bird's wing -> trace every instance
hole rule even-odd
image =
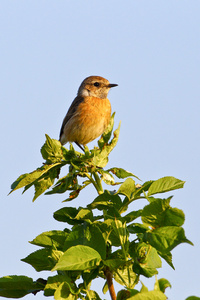
[[[63,121],[60,132],[59,138],[60,140],[63,133],[64,129],[64,128],[67,123],[70,119],[75,113],[76,112],[78,107],[80,103],[84,101],[84,97],[80,96],[77,96],[73,101],[70,107],[69,108],[67,113]]]

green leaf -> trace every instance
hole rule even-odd
[[[177,189],[182,188],[183,188],[185,181],[180,180],[171,176],[166,176],[168,177],[164,177],[157,180],[152,183],[148,191],[148,196],[159,193],[162,193]]]
[[[88,220],[93,221],[94,217],[93,219],[93,215],[91,211],[92,210],[90,210],[86,208],[79,207],[78,210],[78,212],[76,216],[75,217],[76,220],[83,221]]]
[[[147,292],[143,292],[139,293],[132,297],[128,298],[128,300],[165,300],[168,298],[160,291],[149,291]]]
[[[85,299],[88,300],[101,300],[101,299],[97,293],[96,291],[90,290],[86,292],[88,293],[87,294]]]
[[[44,294],[46,296],[53,296],[57,288],[64,282],[66,282],[74,288],[75,288],[75,286],[72,282],[71,278],[66,275],[62,274],[63,275],[57,275],[48,277],[46,287],[45,285]]]
[[[86,220],[93,220],[93,216],[90,210],[79,207],[79,209],[77,209],[74,207],[65,207],[60,209],[54,213],[54,218],[58,221],[62,222],[66,222],[71,225],[79,224],[84,222]]]
[[[53,185],[54,181],[54,180],[57,175],[53,172],[53,175],[52,172],[48,172],[48,175],[43,178],[40,179],[34,183],[35,192],[33,200],[34,201],[49,188]]]
[[[121,179],[123,179],[131,176],[137,178],[139,180],[140,180],[137,176],[132,173],[121,168],[115,168],[117,167],[106,170],[109,172],[112,172],[115,176]]]
[[[106,243],[104,239],[101,231],[96,225],[92,224],[80,224],[82,225],[74,226],[72,230],[72,231],[68,236],[65,242],[64,249],[64,251],[73,246],[79,245],[83,245],[91,247],[99,253],[102,259],[105,259],[106,255]]]
[[[155,248],[151,247],[150,245],[143,242],[140,243],[136,244],[135,245],[135,250],[133,247],[131,252],[130,250],[130,255],[132,256],[134,260],[133,271],[146,277],[151,277],[156,274],[158,273],[157,268],[161,268],[162,264],[161,260]]]
[[[126,226],[126,223],[122,223],[120,220],[116,220],[116,218],[114,222],[113,220],[113,226],[115,233],[118,238],[120,242],[120,244],[124,253],[124,254],[126,258],[126,249],[128,245],[127,246],[128,241],[129,233]]]
[[[107,127],[101,137],[98,141],[99,148],[102,149],[105,144],[108,144],[109,139],[110,140],[112,133],[114,124],[114,120],[115,112],[114,112],[111,117],[110,120],[108,127]]]
[[[181,243],[188,243],[192,245],[193,245],[185,236],[184,230],[182,227],[170,226],[164,226],[166,227],[157,228],[154,230],[150,232],[146,232],[144,235],[144,241],[145,241],[149,242],[152,246],[162,253],[164,253],[164,254],[169,252],[174,248]]]
[[[127,266],[123,268],[124,269],[120,268],[118,269],[113,271],[113,274],[115,281],[122,285],[127,287],[128,289],[132,289],[138,282],[138,278],[137,274],[133,271],[132,266]]]
[[[52,248],[60,250],[62,250],[67,236],[68,236],[69,229],[68,232],[64,231],[52,230],[54,231],[51,231],[45,232],[39,235],[32,241],[29,243],[43,247]]]
[[[149,291],[147,287],[142,283],[144,282],[141,282],[142,286],[140,292],[148,292]]]
[[[159,251],[158,250],[159,255],[164,259],[165,259],[165,260],[175,271],[175,268],[172,262],[172,254],[170,252],[166,253],[162,253]]]
[[[59,193],[63,193],[67,191],[68,190],[72,189],[74,186],[74,180],[76,180],[76,175],[74,173],[70,172],[66,176],[58,180],[52,189],[52,190],[46,193],[47,195],[52,194]]]
[[[132,224],[131,224],[128,226],[127,227],[129,231],[129,232],[134,234],[134,233],[138,234],[140,233],[144,233],[149,230],[149,227],[147,225],[138,223],[134,223]]]
[[[123,220],[127,222],[125,223],[129,223],[133,221],[142,215],[142,211],[144,210],[139,209],[141,210],[136,211],[132,211],[123,217]]]
[[[39,291],[44,289],[44,287],[41,283],[33,282],[33,279],[25,276],[20,276],[14,275],[12,276],[7,276],[0,278],[0,295],[1,297],[12,298],[21,298],[30,293],[36,294]]]
[[[189,296],[191,297],[186,298],[186,300],[200,300],[200,297],[193,296]]]
[[[101,261],[101,257],[99,253],[97,251],[90,247],[81,245],[77,245],[70,248],[66,251],[52,270],[52,271],[59,270],[80,270],[93,269],[99,265]]]
[[[92,270],[87,270],[83,272],[82,271],[82,275],[81,273],[84,283],[85,287],[89,287],[90,288],[91,281],[99,277],[99,269],[97,268]]]
[[[92,150],[91,151],[94,156],[91,160],[91,163],[96,166],[103,168],[107,165],[108,161],[108,156],[109,154],[113,149],[116,145],[118,140],[120,127],[120,123],[118,127],[113,134],[114,136],[110,143],[107,145],[105,144],[100,146],[100,149]]]
[[[143,193],[147,191],[148,191],[148,190],[154,181],[150,180],[152,181],[148,181],[144,183],[141,187],[137,188],[137,189],[134,196],[136,197],[134,198],[136,198]]]
[[[98,172],[100,172],[102,176],[101,177],[104,182],[109,185],[115,185],[115,181],[113,176],[107,171],[104,171],[103,169]],[[117,184],[119,184],[118,182]]]
[[[112,270],[114,270],[120,267],[125,265],[126,264],[126,260],[122,259],[107,259],[103,261],[103,264],[110,268]]]
[[[127,178],[121,185],[116,194],[121,194],[127,196],[129,200],[131,199],[133,195],[136,190],[135,181],[131,178]]]
[[[101,167],[99,168],[103,168],[107,165],[108,161],[108,154],[107,149],[104,148],[102,151],[98,150],[97,149],[94,153],[94,156],[91,163],[96,166]]]
[[[160,291],[164,293],[167,287],[170,287],[171,289],[171,284],[170,283],[167,279],[163,278],[159,279],[158,282]]]
[[[11,186],[11,192],[9,193],[13,192],[13,191],[23,187],[28,186],[26,189],[26,190],[32,185],[36,182],[35,181],[39,179],[50,170],[53,168],[59,166],[57,165],[61,165],[58,162],[57,164],[51,165],[45,165],[40,168],[39,168],[34,171],[33,172],[24,174],[20,176],[19,177]]]
[[[119,210],[121,208],[122,204],[121,197],[120,199],[119,195],[115,194],[115,192],[111,192],[107,190],[104,190],[104,193],[96,197],[92,203],[88,205],[88,208],[93,209],[97,208],[97,209],[101,210],[106,209],[109,207],[114,207]]]
[[[61,144],[58,140],[52,139],[46,134],[46,141],[44,145],[43,145],[41,149],[41,153],[43,157],[48,163],[52,163],[61,162],[61,161],[63,158],[62,148]]]
[[[72,294],[70,290],[69,284],[66,282],[61,283],[60,285],[56,290],[54,294],[54,299],[57,300],[76,300],[78,299],[77,295]]]
[[[123,290],[120,290],[117,294],[117,300],[124,300],[128,299],[132,296],[136,295],[136,294],[140,292],[134,289],[128,290],[121,289]]]
[[[25,258],[20,260],[31,265],[35,268],[35,270],[39,272],[39,271],[50,270],[53,268],[58,261],[61,256],[62,256],[63,252],[57,250],[49,249],[41,249],[32,253]]]
[[[144,208],[142,212],[142,219],[143,223],[147,224],[155,228],[157,227],[168,226],[182,226],[184,222],[185,218],[183,211],[176,208],[172,208],[169,204],[171,199],[171,197],[170,197],[166,199],[156,199],[152,202],[146,206]]]

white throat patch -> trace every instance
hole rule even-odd
[[[86,89],[82,89],[80,95],[81,96],[85,97],[90,96],[90,91],[89,91]]]

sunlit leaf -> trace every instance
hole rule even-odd
[[[147,291],[149,292],[145,292],[139,293],[132,297],[128,298],[128,300],[165,300],[168,298],[160,291]]]
[[[101,260],[101,256],[100,255],[97,251],[90,247],[81,245],[77,245],[70,248],[66,251],[52,270],[52,271],[59,270],[81,270],[92,269],[96,267],[100,264]]]
[[[107,170],[108,172],[112,172],[115,176],[121,179],[123,179],[129,177],[134,177],[138,179],[139,180],[140,180],[137,176],[132,173],[121,168],[112,168]]]
[[[170,283],[167,279],[163,278],[162,278],[158,280],[158,284],[159,284],[160,291],[164,293],[167,287],[171,287],[170,288],[172,287]]]
[[[68,232],[64,231],[52,230],[54,231],[51,231],[45,232],[37,236],[34,240],[29,243],[43,247],[54,248],[55,248],[59,250],[62,250],[64,245],[65,240],[69,233],[69,229]]]
[[[148,196],[159,193],[162,193],[177,189],[182,188],[184,185],[185,181],[183,181],[171,176],[168,176],[161,178],[153,182],[150,187],[148,191]]]
[[[61,147],[62,147],[60,142],[58,140],[52,139],[46,134],[46,141],[44,145],[43,145],[41,149],[41,153],[44,159],[49,163],[54,163],[59,162],[63,159],[63,155]]]
[[[117,192],[117,194],[121,194],[127,196],[129,200],[131,199],[135,191],[136,191],[135,182],[132,178],[127,178],[121,185]]]

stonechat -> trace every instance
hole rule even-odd
[[[78,90],[77,96],[72,103],[63,121],[62,126],[60,132],[60,137],[59,139],[62,145],[68,142],[75,142],[83,151],[86,144],[92,141],[101,135],[105,130],[109,123],[111,115],[111,106],[110,102],[107,97],[110,88],[117,86],[117,84],[112,84],[106,79],[102,77],[98,76],[90,76],[85,79],[81,84]]]

